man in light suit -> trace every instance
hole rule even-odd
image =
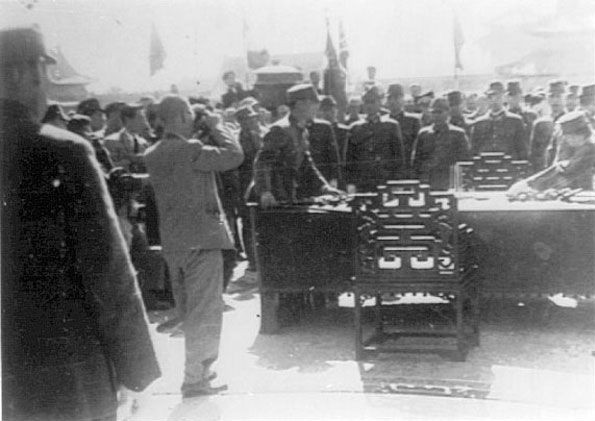
[[[217,191],[215,173],[236,168],[243,162],[243,153],[238,141],[225,130],[218,117],[209,113],[205,120],[216,146],[206,145],[198,140],[188,140],[193,130],[194,113],[189,103],[181,97],[169,94],[160,102],[157,113],[164,125],[163,138],[145,152],[145,160],[150,179],[154,189],[159,213],[161,238],[164,255],[168,263],[176,305],[185,335],[186,360],[182,392],[184,397],[216,393],[222,389],[213,387],[210,382],[215,377],[210,368],[218,356],[222,321],[223,303],[222,299],[223,269],[222,250],[234,247]]]

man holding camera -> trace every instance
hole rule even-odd
[[[188,138],[193,134],[195,115],[188,101],[177,95],[167,95],[158,106],[157,113],[163,124],[164,131],[162,139],[146,151],[145,156],[147,168],[157,201],[163,252],[169,268],[178,317],[185,335],[186,362],[182,392],[184,397],[217,393],[221,388],[212,387],[211,381],[214,377],[211,367],[218,357],[223,311],[222,289],[223,283],[223,268],[222,249],[234,249],[230,233],[217,191],[216,172],[229,170],[237,167],[242,163],[243,153],[239,144],[222,126],[218,117],[205,110],[204,120],[214,145],[208,145],[199,140]]]

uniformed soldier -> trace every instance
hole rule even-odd
[[[101,108],[99,101],[95,98],[88,98],[79,103],[77,107],[77,114],[85,115],[90,118],[91,126],[91,132],[97,132],[103,130],[105,126],[106,121],[105,116],[105,110]]]
[[[507,108],[509,112],[519,115],[523,120],[525,136],[525,141],[528,147],[530,141],[531,131],[533,122],[537,119],[537,115],[535,112],[524,107],[522,103],[523,99],[523,93],[519,81],[514,80],[507,83],[506,99],[507,103]]]
[[[339,184],[339,180],[342,179],[341,170],[341,162],[338,142],[331,123],[323,119],[315,118],[307,122],[307,127],[309,135],[309,139],[310,153],[314,162],[326,180],[336,188]],[[329,108],[329,101],[334,101],[331,96],[326,96],[321,99],[321,107],[323,103],[325,108]]]
[[[524,138],[524,127],[521,117],[508,111],[504,107],[504,88],[502,82],[492,82],[486,92],[490,105],[490,109],[489,113],[477,119],[473,124],[471,128],[471,143],[472,151],[474,155],[484,152],[502,152],[510,156],[514,159],[527,159],[527,147]]]
[[[530,148],[529,159],[532,165],[534,171],[539,171],[549,166],[555,157],[556,143],[555,123],[565,113],[563,96],[565,91],[564,82],[556,80],[549,83],[549,87],[548,102],[550,110],[550,114],[539,118],[535,120],[530,138]]]
[[[352,124],[346,154],[346,176],[348,192],[360,191],[361,192],[374,191],[378,185],[382,184],[389,180],[402,178],[406,175],[405,152],[399,123],[387,116],[381,116],[380,112],[383,94],[378,87],[372,87],[362,97],[367,118]]]
[[[587,118],[591,125],[591,129],[595,131],[595,84],[593,85],[587,85],[582,88],[582,92],[580,96],[580,104],[581,110],[586,114]]]
[[[421,110],[422,111],[417,103],[417,99],[419,98],[422,93],[422,89],[421,85],[417,84],[411,84],[409,87],[409,96],[407,97],[407,101],[404,107],[406,112],[421,114]]]
[[[595,145],[592,140],[592,132],[589,124],[583,112],[579,111],[563,114],[558,120],[559,139],[558,148],[553,164],[548,168],[512,186],[509,193],[514,194],[533,189],[539,191],[550,189],[577,188],[588,190],[593,190],[593,177],[595,165]]]
[[[403,139],[403,143],[406,165],[409,166],[414,143],[420,129],[421,123],[418,115],[404,111],[405,100],[404,99],[404,91],[402,85],[398,84],[393,84],[388,87],[387,104],[386,102],[387,107],[390,111],[390,118],[397,121],[400,126]]]
[[[579,94],[580,87],[577,85],[571,85],[568,89],[568,93],[565,99],[565,107],[568,113],[577,110],[579,106],[579,100],[580,92]]]
[[[270,130],[264,137],[263,148],[258,152],[255,162],[255,190],[262,206],[267,207],[273,206],[280,202],[295,203],[302,199],[325,193],[337,194],[340,192],[331,186],[316,167],[309,150],[307,122],[315,117],[320,98],[311,84],[301,84],[287,89],[287,100],[291,114],[271,125]]]
[[[434,91],[427,91],[418,96],[415,101],[416,105],[419,107],[421,128],[432,124],[432,114],[430,110],[430,106],[432,101],[435,97]]]
[[[319,109],[319,115],[321,119],[330,123],[337,143],[339,154],[340,171],[339,176],[339,188],[344,189],[345,187],[344,175],[345,171],[345,156],[349,131],[349,125],[339,123],[337,119],[338,115],[337,103],[332,96],[325,96],[321,101]]]
[[[451,168],[456,162],[471,159],[471,152],[469,142],[465,130],[448,122],[449,114],[449,105],[447,99],[438,98],[433,101],[431,108],[434,124],[421,129],[415,143],[411,163],[415,178],[428,182],[433,190],[448,190],[449,186]]]
[[[244,160],[238,168],[241,202],[239,209],[239,214],[242,220],[242,238],[246,255],[249,263],[248,270],[252,271],[256,270],[256,264],[254,251],[252,242],[251,225],[247,202],[255,200],[249,196],[253,180],[254,162],[258,152],[263,147],[263,139],[267,130],[262,128],[258,119],[258,113],[249,105],[244,105],[237,110],[235,115],[237,120],[240,125],[239,141],[244,153]]]
[[[353,123],[362,119],[361,113],[362,111],[362,101],[360,96],[354,96],[349,99],[347,110],[347,114],[345,120],[345,124],[349,126]]]
[[[91,147],[79,136],[50,125],[38,125],[46,108],[47,64],[55,64],[54,59],[46,54],[41,35],[34,29],[19,28],[0,31],[0,146],[2,198],[2,302],[1,354],[2,358],[2,415],[4,420],[117,420],[117,391],[121,386],[138,391],[145,389],[160,373],[136,279],[115,215],[106,185]]]
[[[380,84],[379,83],[376,79],[377,72],[377,68],[374,66],[368,66],[367,69],[368,79],[364,82],[363,86],[364,92],[375,86],[376,87],[381,88]]]
[[[110,154],[115,166],[122,167],[131,172],[145,172],[144,159],[143,154],[150,144],[139,134],[147,130],[148,124],[142,104],[126,104],[120,111],[123,127],[120,131],[109,136],[104,139],[104,143]]]
[[[450,118],[449,123],[456,126],[461,128],[467,132],[468,124],[465,117],[463,107],[463,96],[461,91],[457,90],[454,90],[447,93],[446,98],[447,96],[448,103],[450,110]]]

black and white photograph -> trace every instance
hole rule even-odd
[[[0,219],[1,420],[9,421],[511,420],[595,420],[595,1],[579,0],[0,0]]]

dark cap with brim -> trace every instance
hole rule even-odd
[[[111,102],[113,103],[109,103],[105,108],[104,111],[107,115],[111,114],[115,112],[120,112],[122,109],[126,104],[123,102]]]
[[[449,111],[450,107],[449,105],[449,101],[445,98],[440,97],[435,99],[434,99],[431,104],[431,108],[432,110],[443,111]]]
[[[320,107],[322,109],[326,109],[331,108],[335,106],[337,106],[337,102],[335,100],[333,96],[327,95],[328,96],[324,96],[321,98]]]
[[[36,28],[13,28],[0,31],[0,56],[3,63],[19,63],[28,62],[32,60],[42,59],[48,64],[56,64],[56,59],[47,53],[42,35]]]
[[[96,111],[105,112],[101,107],[99,101],[95,98],[91,98],[81,101],[77,107],[77,113],[89,116],[93,115]]]
[[[320,101],[319,97],[313,85],[309,84],[299,84],[288,88],[286,92],[287,104],[293,104],[301,100],[310,100],[316,102]]]
[[[127,103],[122,106],[121,111],[121,115],[122,117],[131,118],[135,116],[137,110],[141,110],[145,107],[141,104],[135,103]]]
[[[446,95],[447,101],[448,99],[448,104],[452,107],[456,106],[460,106],[463,102],[463,97],[462,92],[457,90],[449,91]]]
[[[565,93],[565,87],[566,83],[564,81],[560,80],[553,80],[549,82],[549,90],[548,94],[551,96],[562,95]]]
[[[403,97],[404,95],[404,90],[402,85],[400,84],[393,84],[389,85],[387,94],[389,98],[394,97]]]
[[[61,105],[57,103],[50,103],[42,120],[42,123],[46,123],[50,121],[54,120],[59,117],[62,121],[66,122],[70,121],[70,117],[65,113]]]
[[[248,105],[246,105],[239,107],[235,113],[235,118],[239,121],[245,120],[251,117],[257,117],[259,114],[255,111],[254,110],[252,106]]]
[[[504,92],[504,85],[499,81],[495,81],[490,83],[488,90],[485,91],[485,95],[489,96],[492,95],[499,94],[503,94]]]

